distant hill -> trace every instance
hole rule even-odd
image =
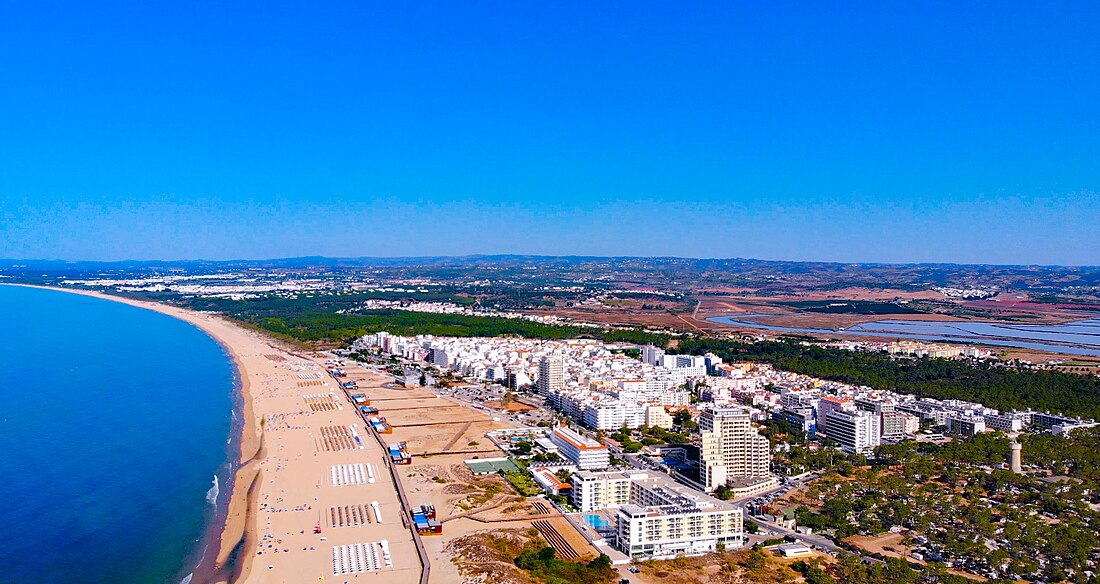
[[[464,280],[484,278],[504,279],[540,273],[549,280],[600,280],[681,290],[744,288],[777,293],[857,287],[876,289],[920,290],[938,287],[970,288],[979,287],[1053,295],[1073,294],[1078,297],[1097,297],[1100,292],[1100,267],[921,263],[909,264],[812,262],[727,258],[552,256],[502,254],[498,255],[333,258],[316,256],[289,258],[224,260],[116,261],[0,260],[0,275],[22,279],[136,275],[163,273],[202,274],[246,270],[274,270],[334,272],[380,269],[392,276]]]

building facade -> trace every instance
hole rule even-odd
[[[563,363],[561,358],[556,356],[548,356],[541,359],[539,363],[539,374],[537,383],[537,387],[541,396],[551,396],[551,392],[559,390],[564,384],[564,378]]]
[[[865,454],[869,453],[880,444],[881,431],[880,424],[880,416],[870,412],[859,410],[854,412],[836,411],[830,413],[827,422],[827,436],[838,443],[842,449],[851,452]]]
[[[769,442],[752,426],[750,411],[744,408],[718,408],[702,412],[699,422],[701,437],[700,468],[700,482],[708,492],[736,478],[759,477],[769,476],[771,460]]]
[[[645,422],[647,426],[668,429],[673,427],[674,421],[673,417],[665,410],[664,406],[658,405],[649,405],[646,410],[646,420]]]
[[[610,465],[610,454],[608,448],[597,441],[585,437],[566,427],[562,426],[554,429],[550,435],[550,440],[557,449],[558,453],[581,469],[602,469]]]
[[[708,553],[744,545],[743,514],[740,508],[656,475],[644,472],[620,472],[598,473],[579,471],[573,475],[573,504],[584,513],[617,508],[614,518],[614,546],[634,559],[659,559]]]
[[[898,411],[889,412],[883,413],[881,417],[882,425],[882,436],[894,439],[899,439],[906,435],[912,435],[919,431],[920,425],[920,419],[910,414]]]
[[[831,412],[838,411],[853,411],[855,407],[852,397],[825,396],[819,400],[817,408],[817,430],[820,432],[827,431],[827,424],[828,416]]]

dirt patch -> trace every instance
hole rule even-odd
[[[913,532],[904,532],[898,533],[888,532],[873,536],[863,536],[859,535],[847,537],[844,541],[858,548],[868,552],[880,554],[887,557],[901,558],[914,563],[925,565],[924,561],[911,557],[912,550],[902,542]],[[987,581],[987,578],[957,570],[951,569],[950,573],[976,581]]]
[[[484,405],[497,410],[503,410],[511,413],[518,412],[526,413],[532,410],[532,407],[516,401],[512,401],[506,405],[506,406],[499,401],[487,401]]]
[[[527,573],[516,566],[513,561],[526,547],[537,545],[538,531],[531,529],[498,529],[477,532],[455,539],[445,546],[444,551],[457,568],[465,583],[535,584],[535,581]]]
[[[907,536],[900,533],[887,532],[876,536],[868,536],[856,535],[845,539],[845,541],[859,548],[869,552],[881,554],[889,557],[904,558],[921,564],[925,562],[911,557],[911,549],[902,543]]]
[[[773,553],[765,551],[754,560],[750,557],[753,552],[745,551],[711,554],[702,556],[661,561],[640,562],[636,564],[640,569],[639,573],[631,576],[631,580],[645,584],[775,584],[803,581],[802,577],[788,566],[794,562],[776,557]]]

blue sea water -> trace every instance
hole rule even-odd
[[[214,522],[215,504],[207,499],[216,473],[221,483],[220,503],[228,495],[231,419],[235,378],[228,356],[214,340],[189,324],[158,313],[105,300],[47,290],[0,286],[0,492],[0,583],[50,582],[69,583],[176,583],[190,571],[202,553]]]

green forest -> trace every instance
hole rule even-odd
[[[655,343],[664,345],[669,337],[651,333],[638,329],[606,329],[546,324],[522,319],[429,313],[385,309],[346,314],[323,312],[287,313],[275,316],[246,313],[235,315],[239,319],[277,335],[301,341],[314,342],[322,341],[346,343],[365,334],[384,331],[397,335],[410,336],[421,334],[464,337],[473,336],[493,337],[507,335],[529,338],[559,339],[576,338],[592,338],[610,342]]]
[[[454,287],[440,287],[426,292],[396,292],[368,291],[322,294],[301,294],[289,297],[270,295],[256,298],[238,299],[207,297],[188,298],[183,303],[189,308],[202,311],[214,311],[236,316],[253,318],[258,317],[275,317],[325,312],[333,312],[359,307],[364,301],[371,300],[433,302],[450,302],[458,304],[472,304],[476,299],[460,294]]]

